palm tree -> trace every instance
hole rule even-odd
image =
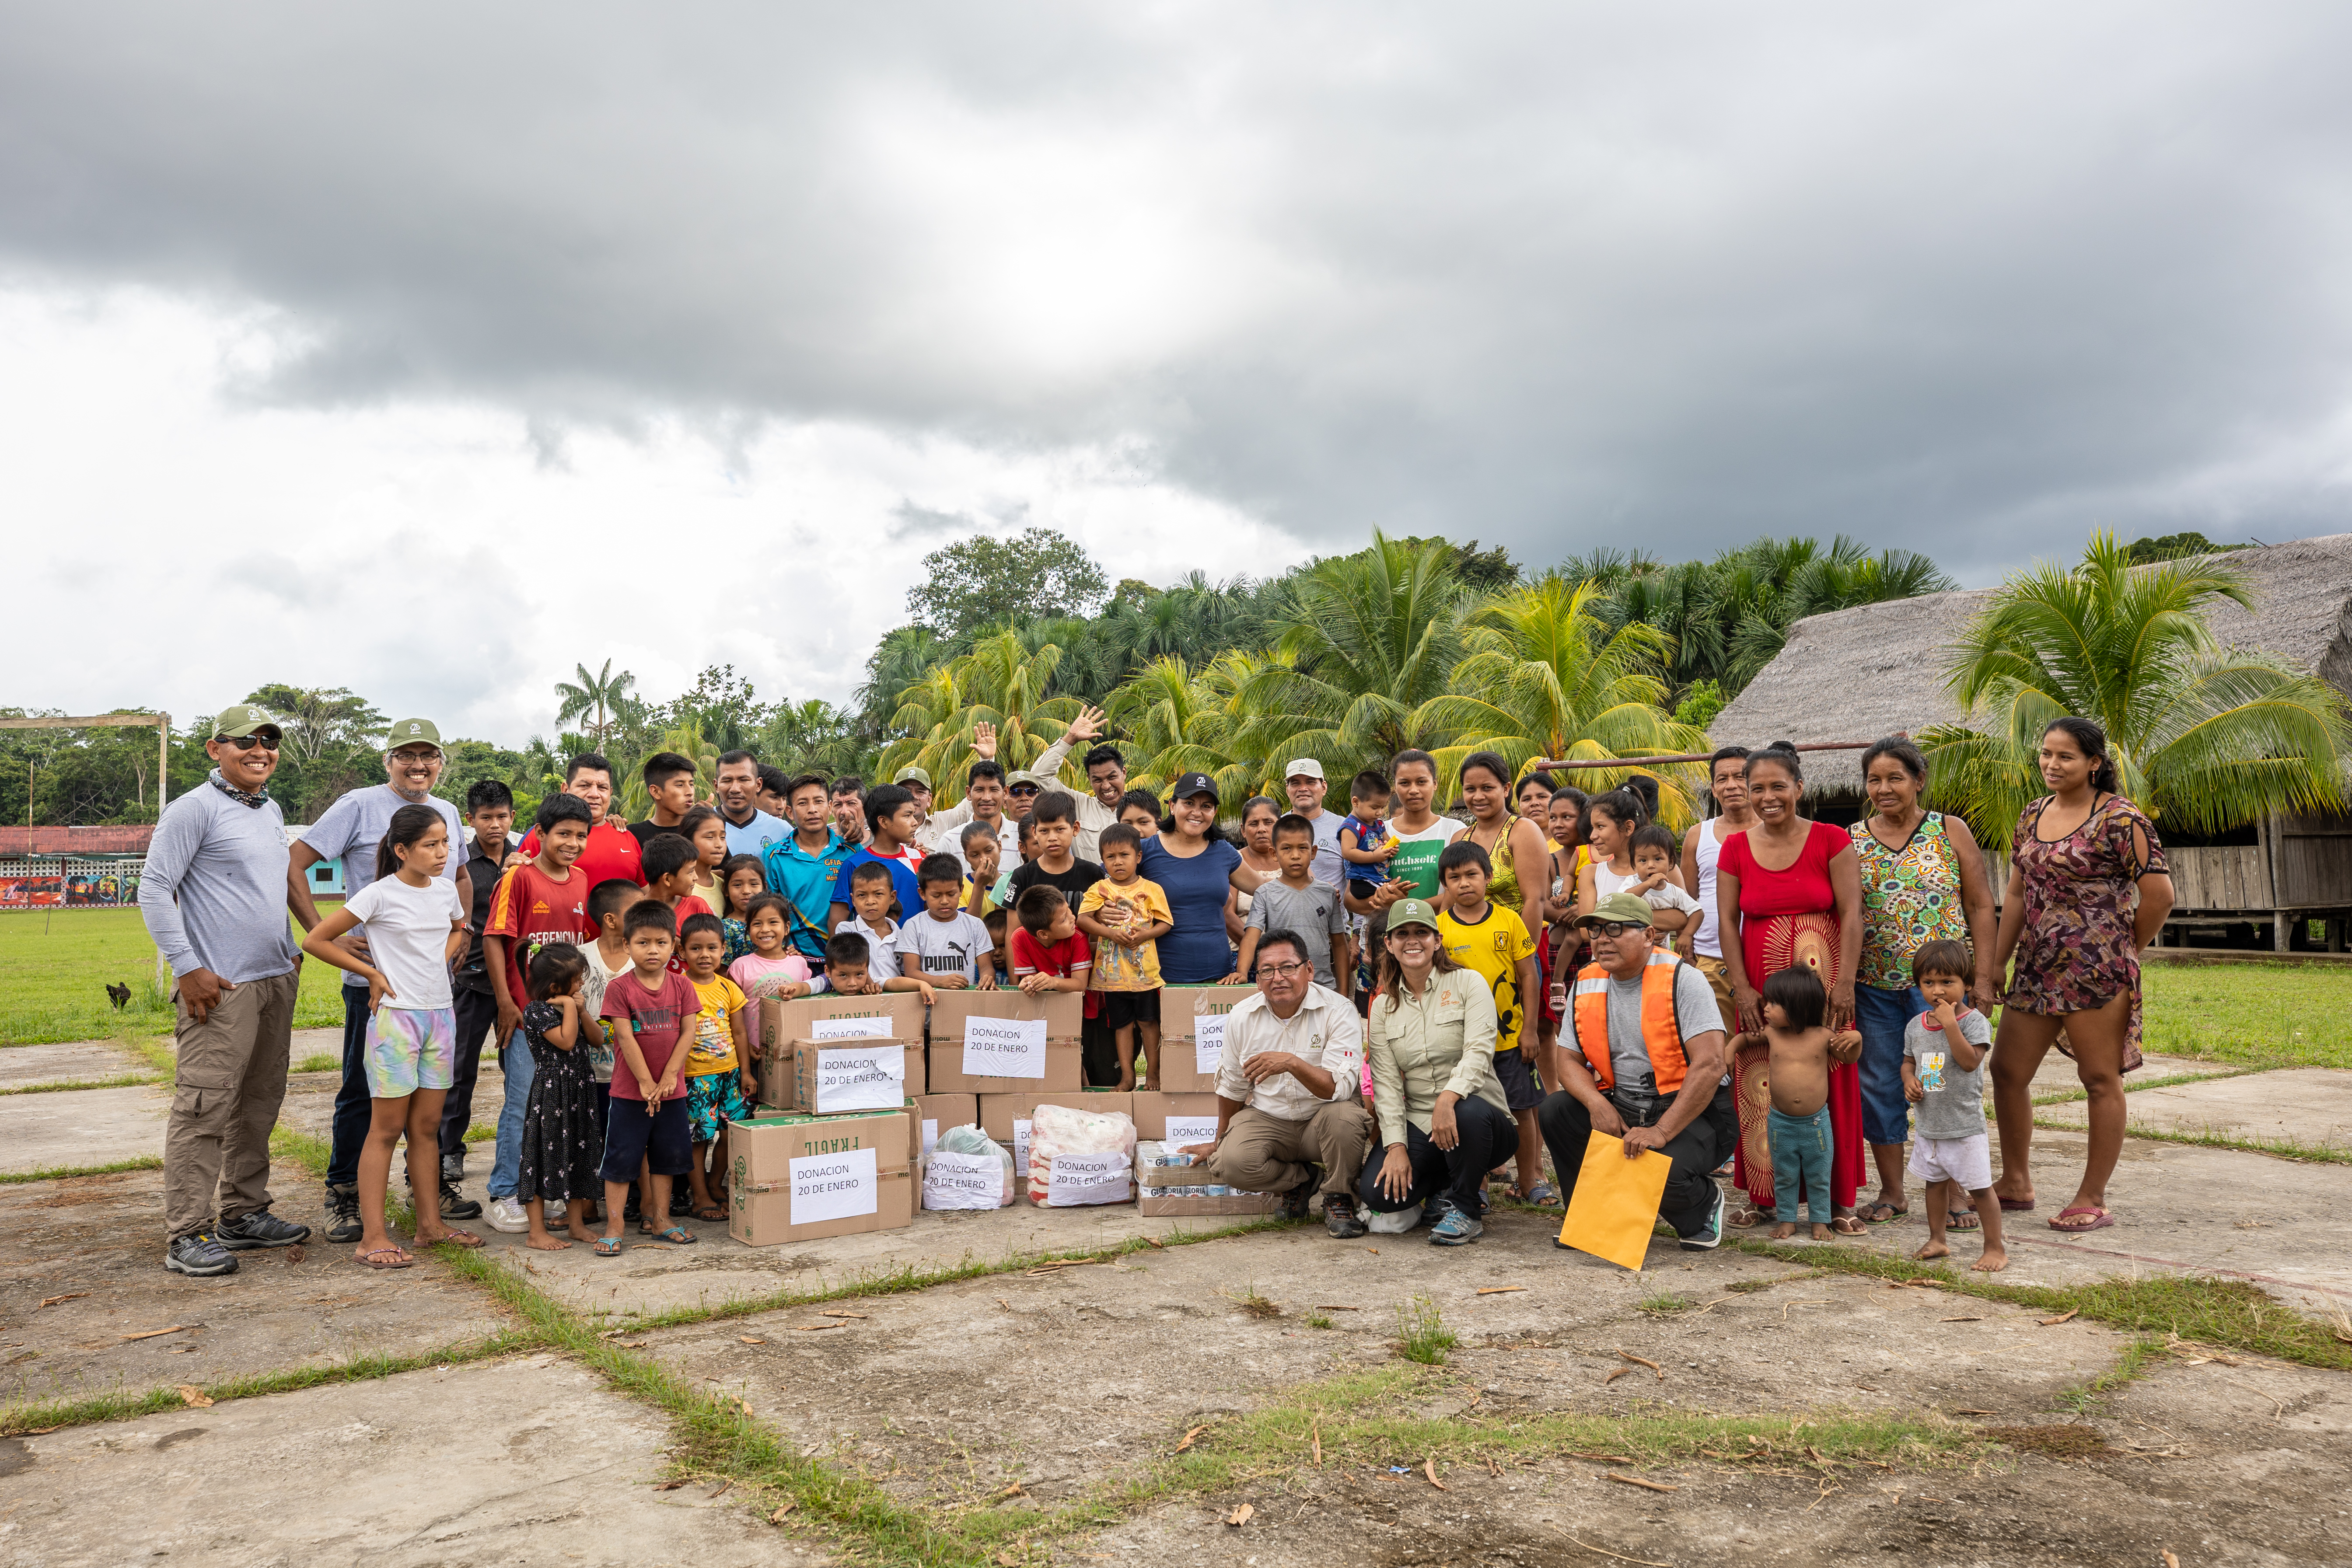
[[[1270,773],[1263,748],[1253,744],[1254,728],[1241,697],[1265,657],[1235,651],[1222,656],[1205,669],[1194,670],[1182,658],[1171,656],[1155,659],[1113,695],[1107,716],[1143,755],[1129,776],[1134,786],[1160,789],[1186,772],[1199,771],[1213,778],[1222,799],[1238,801],[1260,788]]]
[[[2214,835],[2279,811],[2343,809],[2352,742],[2352,715],[2334,688],[2264,652],[2221,647],[2205,623],[2206,610],[2222,601],[2254,608],[2246,581],[2214,556],[2189,557],[2137,567],[2110,532],[2095,535],[2076,569],[2045,564],[2007,581],[1951,649],[1948,687],[1969,715],[1964,723],[1936,726],[1919,737],[1936,767],[1930,794],[1940,807],[1963,814],[1987,841],[2005,849],[2023,805],[2044,792],[2036,763],[2039,742],[2051,719],[2073,713],[2104,727],[2125,794],[2162,826],[2192,835]]]
[[[1273,618],[1280,658],[1255,670],[1244,700],[1265,735],[1286,741],[1302,753],[1339,758],[1387,757],[1402,749],[1443,744],[1451,732],[1428,728],[1415,719],[1431,698],[1442,694],[1461,651],[1464,616],[1471,599],[1458,576],[1454,550],[1442,540],[1415,543],[1390,540],[1376,531],[1370,549],[1350,556],[1321,561],[1294,578]]]
[[[561,726],[577,719],[588,719],[587,731],[601,748],[612,724],[614,712],[635,686],[635,679],[629,671],[614,672],[609,657],[597,674],[591,676],[583,663],[575,665],[578,682],[557,682],[555,689],[561,700],[556,722]]]
[[[1586,761],[1706,750],[1705,731],[1675,721],[1663,705],[1669,692],[1663,674],[1672,655],[1672,640],[1654,626],[1634,620],[1612,629],[1601,611],[1607,596],[1599,584],[1552,574],[1483,605],[1473,613],[1465,634],[1465,657],[1452,670],[1452,690],[1425,701],[1412,718],[1415,729],[1454,735],[1454,743],[1436,749],[1442,793],[1452,791],[1463,759],[1474,751],[1493,750],[1517,772],[1540,757]],[[1661,784],[1661,819],[1677,826],[1690,820],[1698,778],[1687,769],[1584,770],[1583,788],[1610,788],[1634,771],[1652,772]]]

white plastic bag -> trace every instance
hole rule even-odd
[[[1013,1155],[976,1126],[967,1125],[942,1131],[923,1163],[922,1206],[929,1211],[988,1209],[1011,1205],[1016,1197]]]
[[[1370,1213],[1367,1221],[1368,1231],[1372,1234],[1399,1235],[1410,1233],[1420,1224],[1423,1205],[1416,1204],[1391,1213]]]
[[[1132,1166],[1138,1142],[1133,1123],[1129,1116],[1041,1103],[1032,1111],[1028,1179],[1030,1201],[1051,1207],[1128,1202],[1134,1196]]]

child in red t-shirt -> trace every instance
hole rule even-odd
[[[1094,1016],[1098,994],[1087,987],[1092,955],[1086,937],[1079,932],[1066,897],[1056,888],[1041,884],[1027,889],[1015,906],[1018,926],[1011,933],[1012,972],[1022,992],[1034,995],[1047,992],[1079,992],[1085,994],[1087,1016]]]
[[[630,906],[622,924],[633,968],[607,984],[600,1013],[613,1022],[616,1058],[610,1093],[603,1175],[608,1231],[594,1246],[595,1256],[615,1256],[621,1251],[627,1189],[644,1163],[649,1179],[643,1211],[650,1226],[667,1219],[672,1178],[688,1173],[692,1154],[688,1098],[682,1086],[691,1034],[701,1009],[700,998],[688,976],[669,967],[676,946],[676,929],[670,910],[652,897]],[[674,1221],[656,1233],[658,1239],[680,1246],[698,1239]],[[653,847],[674,835],[655,838]]]

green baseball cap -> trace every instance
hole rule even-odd
[[[225,709],[217,717],[214,728],[214,735],[224,738],[243,738],[265,730],[282,735],[282,727],[276,716],[258,705],[240,704]]]
[[[1621,890],[1599,900],[1595,908],[1575,922],[1579,927],[1608,923],[1631,923],[1647,927],[1653,925],[1653,910],[1642,895]]]
[[[1433,931],[1438,928],[1439,915],[1430,902],[1418,898],[1406,898],[1391,906],[1387,912],[1386,930],[1392,933],[1401,926],[1416,923],[1425,925]]]
[[[1007,791],[1024,784],[1042,793],[1045,790],[1055,786],[1054,782],[1032,771],[1024,769],[1014,771],[1006,776]]]
[[[418,718],[406,718],[395,721],[390,726],[385,744],[385,751],[396,751],[414,744],[429,744],[438,751],[443,746],[437,727],[431,721]]]
[[[927,790],[932,788],[932,781],[927,771],[919,766],[909,765],[900,769],[894,777],[892,783],[903,785],[910,782],[918,783]]]

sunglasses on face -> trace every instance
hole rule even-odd
[[[278,738],[256,734],[236,737],[215,737],[219,741],[241,752],[248,751],[257,745],[272,752],[278,752],[281,743]]]
[[[1041,793],[1037,788],[1024,785],[1013,787],[1009,792],[1014,798],[1032,798]]]

